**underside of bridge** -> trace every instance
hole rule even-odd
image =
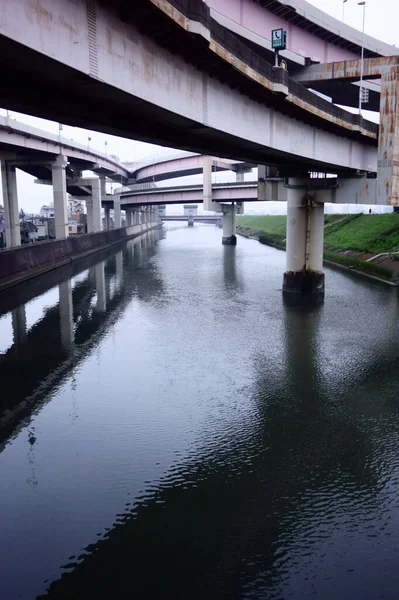
[[[3,83],[0,95],[0,104],[6,108],[69,124],[130,138],[207,154],[214,154],[239,160],[247,160],[262,164],[276,165],[287,174],[303,174],[310,170],[326,171],[326,164],[274,150],[267,151],[264,146],[215,130],[153,104],[134,97],[95,78],[73,69],[4,36],[0,36],[0,71]],[[337,132],[341,129],[334,119],[327,121],[320,118],[316,109],[313,113],[305,111],[299,106],[282,102],[280,96],[259,85],[209,50],[209,43],[201,36],[187,33],[149,0],[137,0],[133,2],[102,2],[113,15],[125,21],[130,22],[159,46],[175,54],[184,55],[184,60],[194,65],[210,78],[215,78],[260,103],[273,107],[315,127]],[[212,30],[212,34],[248,64],[269,76],[272,71],[272,66],[251,50],[233,34],[210,19],[209,10],[201,0],[178,3],[180,7]],[[359,139],[358,126],[346,131],[345,136]],[[376,141],[370,137],[369,144],[375,145]],[[368,143],[368,138],[362,137],[362,143]],[[292,83],[297,92],[301,87]],[[304,88],[303,94],[312,94]]]

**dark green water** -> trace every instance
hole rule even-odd
[[[340,271],[326,270],[326,300],[320,308],[284,306],[280,293],[286,254],[240,237],[237,248],[221,247],[221,231],[211,226],[178,227],[158,241],[155,234],[67,268],[0,294],[0,408],[2,427],[0,431],[0,600],[37,598],[251,598],[395,599],[399,588],[399,315],[397,290],[367,282]]]

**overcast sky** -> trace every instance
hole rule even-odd
[[[106,149],[108,154],[115,154],[123,161],[135,161],[147,156],[155,154],[164,154],[174,151],[161,147],[85,130],[64,125],[62,136],[87,144],[103,152],[105,151],[105,141],[107,145]],[[392,8],[398,4],[398,0],[367,0],[365,32],[390,44],[397,44],[399,37],[397,24],[399,16],[399,6]],[[33,177],[18,171],[18,190],[20,206],[28,213],[37,213],[43,204],[48,204],[52,199],[52,187],[34,184]],[[362,7],[357,5],[357,0],[348,0],[345,4],[345,22],[354,27],[361,29],[362,25]],[[342,19],[342,0],[308,0],[310,3],[340,20]],[[10,112],[11,117],[53,133],[58,133],[58,124],[13,112]],[[230,173],[216,175],[217,180],[230,180],[235,176]],[[0,114],[5,115],[7,111],[0,109]],[[252,212],[251,207],[247,204],[248,212]],[[251,175],[246,175],[246,179],[251,178]],[[199,178],[193,178],[194,183]],[[183,184],[185,179],[180,180]],[[91,141],[87,142],[90,136]]]

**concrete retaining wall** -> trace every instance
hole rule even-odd
[[[147,223],[149,224],[138,225],[93,233],[57,240],[26,245],[17,248],[4,251],[0,253],[0,289],[29,278],[78,258],[97,251],[105,247],[139,235],[158,226],[160,223]]]

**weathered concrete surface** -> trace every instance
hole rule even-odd
[[[0,253],[0,290],[11,286],[77,259],[132,237],[135,237],[159,226],[158,220],[157,222],[110,230],[52,241],[26,245]]]
[[[297,173],[298,169],[326,170],[329,165],[333,171],[376,168],[376,150],[377,126],[359,121],[358,117],[337,108],[293,82],[279,81],[283,77],[274,72],[270,64],[211,18],[209,9],[202,1],[176,2],[141,0],[121,4],[108,0],[86,3],[63,0],[41,0],[40,6],[27,0],[2,0],[3,16],[0,22],[0,60],[3,77],[3,105],[11,109],[101,131],[211,154],[256,162],[283,164]],[[272,91],[274,82],[286,86],[290,92],[284,101]]]
[[[328,81],[344,79],[350,81],[356,81],[360,79],[361,71],[361,60],[358,59],[354,60],[349,60],[320,64],[316,64],[305,67],[293,75],[294,80],[304,85],[309,85],[315,82],[322,81]],[[367,79],[378,79],[385,74],[389,74],[392,67],[399,66],[399,56],[390,56],[386,57],[369,58],[364,60],[363,78]]]
[[[390,69],[388,73],[383,75],[380,108],[380,124],[378,153],[377,204],[389,204],[393,206],[399,206],[399,65]]]

